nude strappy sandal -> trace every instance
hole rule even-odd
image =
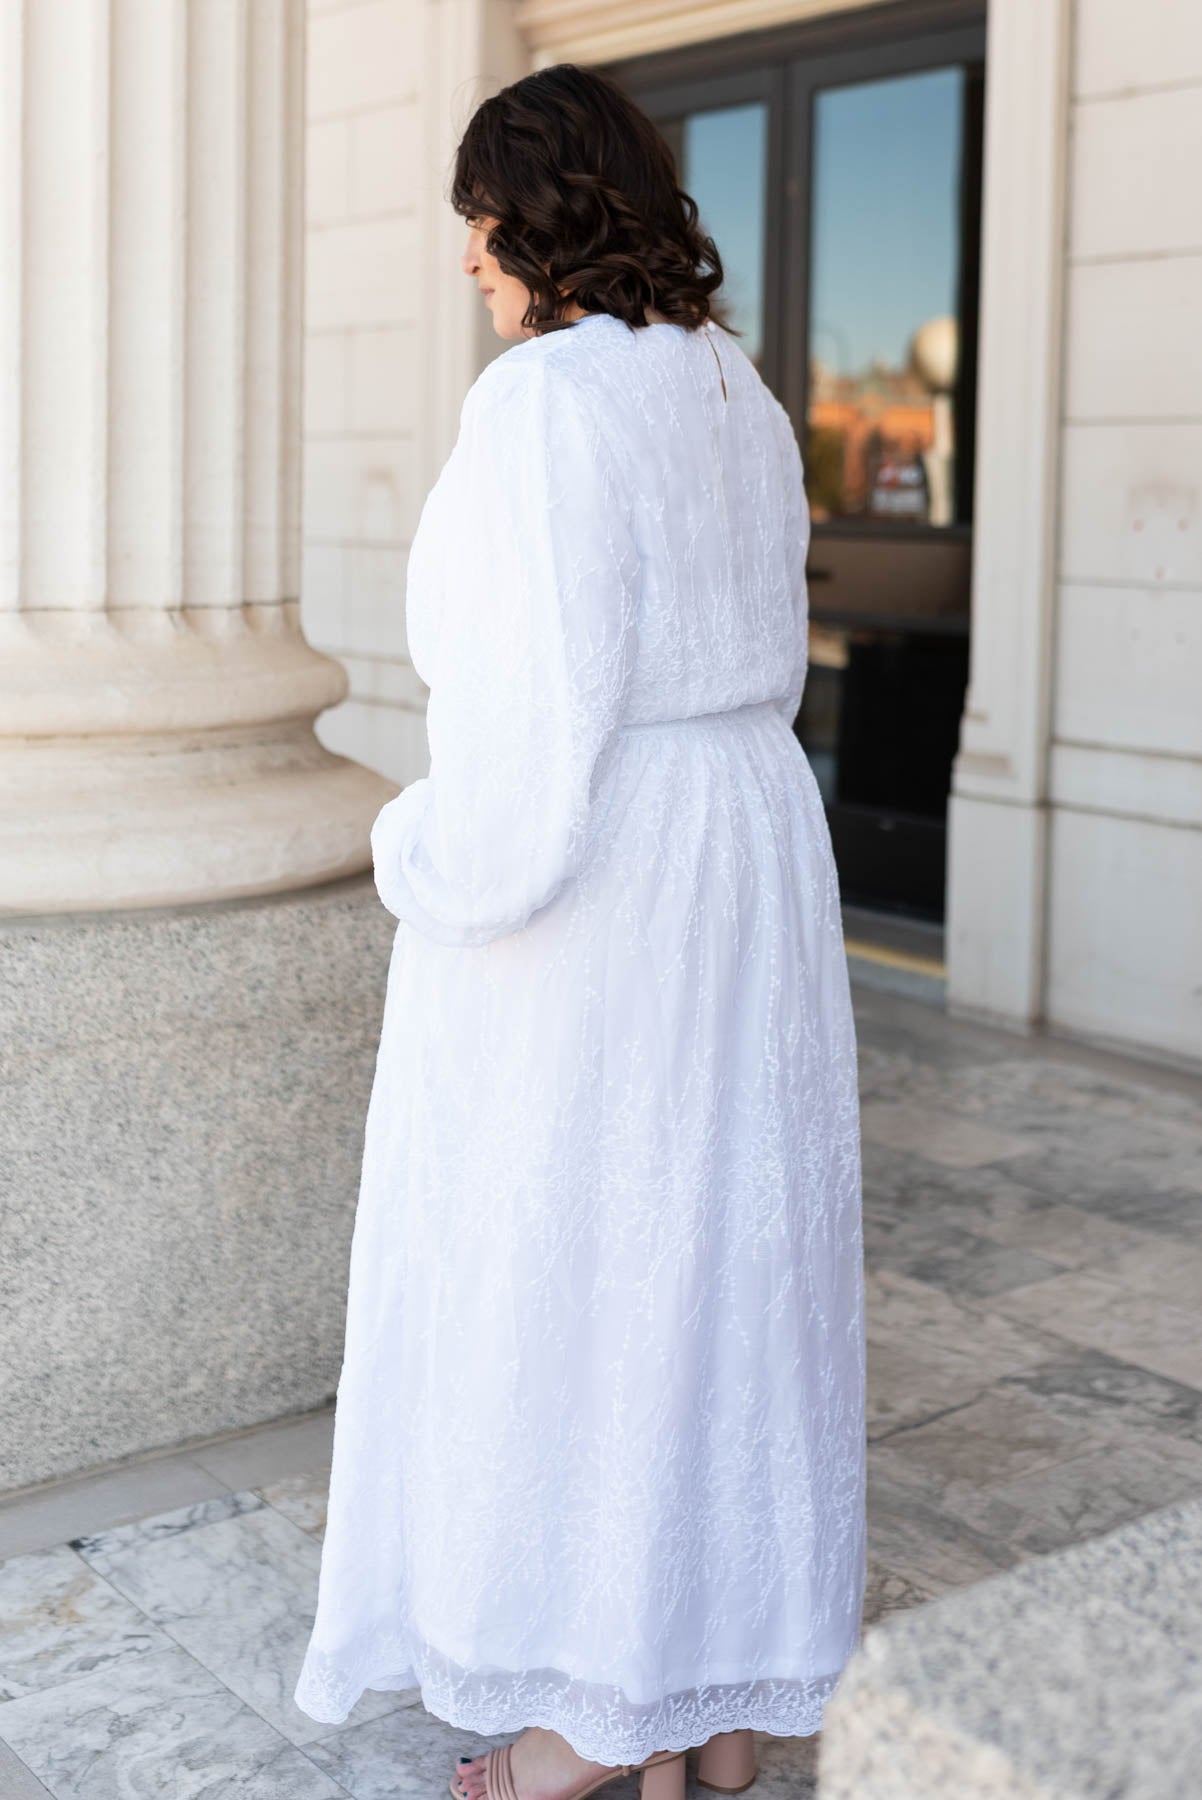
[[[656,1753],[639,1764],[612,1769],[565,1795],[564,1800],[584,1800],[608,1783],[635,1772],[641,1773],[640,1790],[641,1800],[684,1800],[686,1767],[684,1750]],[[483,1760],[486,1800],[521,1800],[511,1770],[511,1744],[488,1749]],[[448,1789],[454,1800],[464,1800],[453,1776]]]
[[[757,1765],[753,1732],[749,1728],[714,1734],[702,1748],[696,1775],[697,1784],[718,1793],[738,1794],[750,1787],[757,1777]]]

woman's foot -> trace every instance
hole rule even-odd
[[[531,1727],[520,1734],[511,1746],[511,1772],[521,1800],[561,1800],[606,1770],[619,1767],[589,1761],[579,1756],[561,1735],[545,1728]],[[470,1762],[458,1764],[454,1780],[457,1790],[468,1800],[485,1800],[484,1758],[482,1754]]]

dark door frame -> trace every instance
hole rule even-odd
[[[680,79],[659,79],[659,57],[646,59],[657,66],[650,71],[651,83],[623,81],[643,109],[658,121],[706,109],[764,103],[767,113],[763,346],[760,366],[767,385],[780,397],[783,365],[785,252],[789,200],[785,176],[787,145],[788,71],[784,63],[727,70],[723,53],[723,67]],[[609,66],[613,69],[643,66],[639,64]]]

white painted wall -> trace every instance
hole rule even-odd
[[[1077,0],[1069,175],[1060,515],[1051,753],[1046,1012],[1054,1025],[1202,1058],[1202,180],[1202,7],[1188,0]]]

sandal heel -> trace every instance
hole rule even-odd
[[[686,1759],[683,1751],[674,1756],[642,1768],[640,1775],[640,1800],[685,1800],[686,1784]]]
[[[740,1793],[752,1785],[758,1775],[753,1732],[749,1729],[713,1734],[702,1748],[697,1767],[696,1778],[698,1785],[719,1793],[732,1794]]]

